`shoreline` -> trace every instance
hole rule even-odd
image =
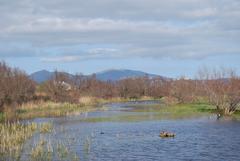
[[[87,98],[87,101],[76,104],[77,103],[66,103],[48,102],[28,103],[22,105],[13,111],[8,111],[4,113],[0,113],[0,123],[6,122],[6,118],[10,119],[13,118],[17,121],[20,120],[25,120],[37,118],[61,117],[65,116],[80,114],[86,112],[90,112],[98,110],[105,110],[104,104],[115,103],[137,102],[146,101],[160,101],[163,99],[156,99],[147,97],[145,98],[135,99],[115,98],[107,99]],[[219,113],[213,106],[207,103],[203,103],[199,102],[200,103],[187,103],[175,104],[169,105],[165,104],[163,109],[158,109],[154,111],[160,113],[170,113],[170,114],[184,117],[184,116],[193,114],[197,115],[198,114],[211,113],[215,113],[215,114]],[[231,117],[239,119],[240,117],[240,112],[239,110],[234,113]]]

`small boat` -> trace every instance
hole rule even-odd
[[[164,138],[171,137],[175,137],[175,134],[173,133],[163,131],[163,132],[160,133],[160,137]]]

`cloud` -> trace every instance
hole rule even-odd
[[[113,48],[93,48],[89,49],[83,53],[68,54],[57,56],[49,56],[41,58],[41,61],[46,62],[72,62],[81,60],[98,59],[103,59],[107,57],[108,58],[116,58],[120,55],[118,55],[118,50]]]
[[[41,58],[41,61],[48,62],[70,62],[79,60],[81,58],[78,56],[59,56],[57,57],[53,57]]]
[[[238,42],[240,42],[240,1],[236,0],[171,0],[167,1],[159,0],[90,0],[86,1],[72,0],[67,1],[63,0],[54,0],[50,1],[44,0],[12,0],[10,1],[0,1],[1,22],[0,23],[0,58],[11,57],[39,57],[42,61],[55,62],[65,62],[78,61],[90,59],[97,59],[139,57],[146,57],[159,58],[168,57],[176,59],[195,59],[204,58],[217,55],[240,54],[240,48]]]
[[[205,8],[203,9],[195,10],[191,11],[187,11],[183,13],[184,16],[189,17],[195,18],[208,17],[216,16],[217,14],[217,9],[215,8]]]

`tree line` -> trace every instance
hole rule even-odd
[[[25,102],[39,100],[59,102],[65,102],[78,103],[80,98],[85,96],[108,99],[116,97],[132,99],[137,99],[146,96],[159,99],[163,97],[167,104],[178,103],[183,103],[206,102],[215,106],[217,110],[229,115],[236,111],[240,104],[240,79],[232,70],[222,69],[215,70],[203,69],[199,70],[198,77],[197,79],[187,79],[183,77],[179,79],[164,79],[160,77],[151,78],[146,75],[145,77],[128,78],[117,81],[101,81],[96,78],[96,75],[88,76],[84,76],[80,74],[77,74],[71,77],[65,73],[56,71],[53,77],[44,83],[38,84],[31,80],[26,73],[18,69],[7,66],[4,62],[0,62],[0,110],[2,111],[6,108],[13,108]]]

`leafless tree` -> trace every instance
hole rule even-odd
[[[58,102],[71,102],[73,101],[73,97],[71,97],[71,93],[72,87],[70,83],[69,84],[70,80],[69,77],[66,73],[62,72],[55,71],[54,75],[52,79],[46,82],[44,82],[43,87],[42,86],[44,92],[49,96],[51,100]]]
[[[181,78],[172,82],[171,95],[177,99],[179,103],[191,103],[195,101],[196,99],[195,90],[196,92],[196,81],[194,80],[184,78],[186,77],[181,77]]]
[[[33,81],[28,78],[27,74],[20,70],[11,68],[4,63],[5,62],[0,62],[0,109],[3,110],[4,106],[9,106],[13,107],[13,104],[22,104],[22,103],[32,99],[34,95],[35,91],[35,85]]]
[[[199,77],[201,81],[201,85],[203,88],[210,103],[216,106],[216,109],[223,112],[224,114],[229,115],[233,114],[236,111],[240,104],[240,80],[239,78],[232,69],[227,69],[223,68],[210,70],[205,68],[206,69],[201,69],[199,72]]]

